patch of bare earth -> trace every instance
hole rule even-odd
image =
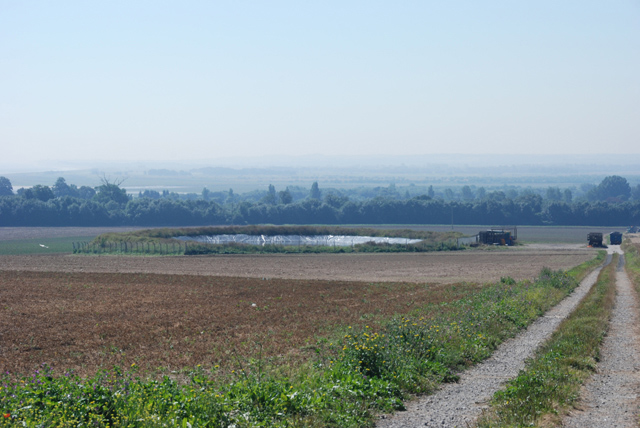
[[[297,359],[313,354],[304,352],[305,346],[317,344],[317,338],[326,336],[336,327],[369,325],[374,329],[380,319],[407,312],[427,304],[459,299],[477,290],[477,285],[433,286],[411,283],[370,284],[361,282],[277,279],[266,280],[249,278],[177,275],[0,271],[0,372],[32,373],[40,364],[47,363],[60,372],[71,368],[85,376],[116,364],[127,368],[133,363],[148,371],[161,367],[165,370],[177,370],[202,364],[205,368],[219,363],[224,368],[233,367],[239,359],[257,355],[257,343],[263,344],[263,355]]]
[[[479,283],[496,281],[507,275],[517,280],[534,278],[544,266],[554,270],[570,268],[592,258],[595,252],[584,250],[524,250],[515,251],[474,251],[398,254],[389,253],[365,254],[230,255],[163,257],[111,256],[88,256],[61,254],[0,256],[0,270],[49,272],[138,273],[153,273],[260,278],[312,279],[377,282],[397,281],[406,282],[450,283],[469,282]]]

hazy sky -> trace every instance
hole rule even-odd
[[[0,0],[0,142],[2,163],[61,159],[160,160],[211,159],[230,156],[334,154],[525,153],[640,153],[640,1],[616,1],[315,1],[50,1]]]

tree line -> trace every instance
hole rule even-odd
[[[183,198],[170,193],[130,196],[121,186],[122,182],[103,179],[101,186],[93,187],[68,185],[62,176],[52,187],[40,185],[14,193],[10,181],[0,176],[0,226],[168,226],[270,224],[451,224],[582,225],[601,226],[640,225],[640,185],[632,188],[624,177],[610,176],[588,190],[582,198],[574,199],[558,188],[549,188],[543,194],[523,191],[513,198],[501,191],[488,192],[483,198],[446,198],[435,195],[432,188],[420,195],[400,197],[393,195],[391,185],[388,193],[365,199],[355,200],[336,190],[324,191],[315,182],[302,198],[300,189],[287,189],[278,193],[273,185],[265,192],[252,192],[250,196],[236,195],[230,190],[224,199],[216,198],[204,191],[199,197]]]

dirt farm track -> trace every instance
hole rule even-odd
[[[539,245],[530,249],[524,248],[489,251],[473,251],[409,254],[318,254],[296,255],[254,255],[155,257],[115,256],[85,256],[64,254],[0,256],[0,271],[71,272],[82,273],[142,273],[236,277],[328,280],[375,282],[454,283],[467,282],[480,283],[498,280],[503,276],[510,276],[517,280],[534,278],[544,266],[555,270],[573,267],[593,257],[594,252],[585,248],[544,246]]]

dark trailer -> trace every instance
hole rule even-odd
[[[517,238],[517,227],[511,228],[494,228],[484,231],[480,231],[478,235],[478,239],[479,243],[487,245],[514,245]]]
[[[610,244],[613,245],[620,245],[622,242],[622,233],[618,232],[611,232],[609,235]]]
[[[603,234],[599,232],[592,232],[587,235],[588,245],[591,247],[600,247],[605,248],[604,244],[603,243]]]

